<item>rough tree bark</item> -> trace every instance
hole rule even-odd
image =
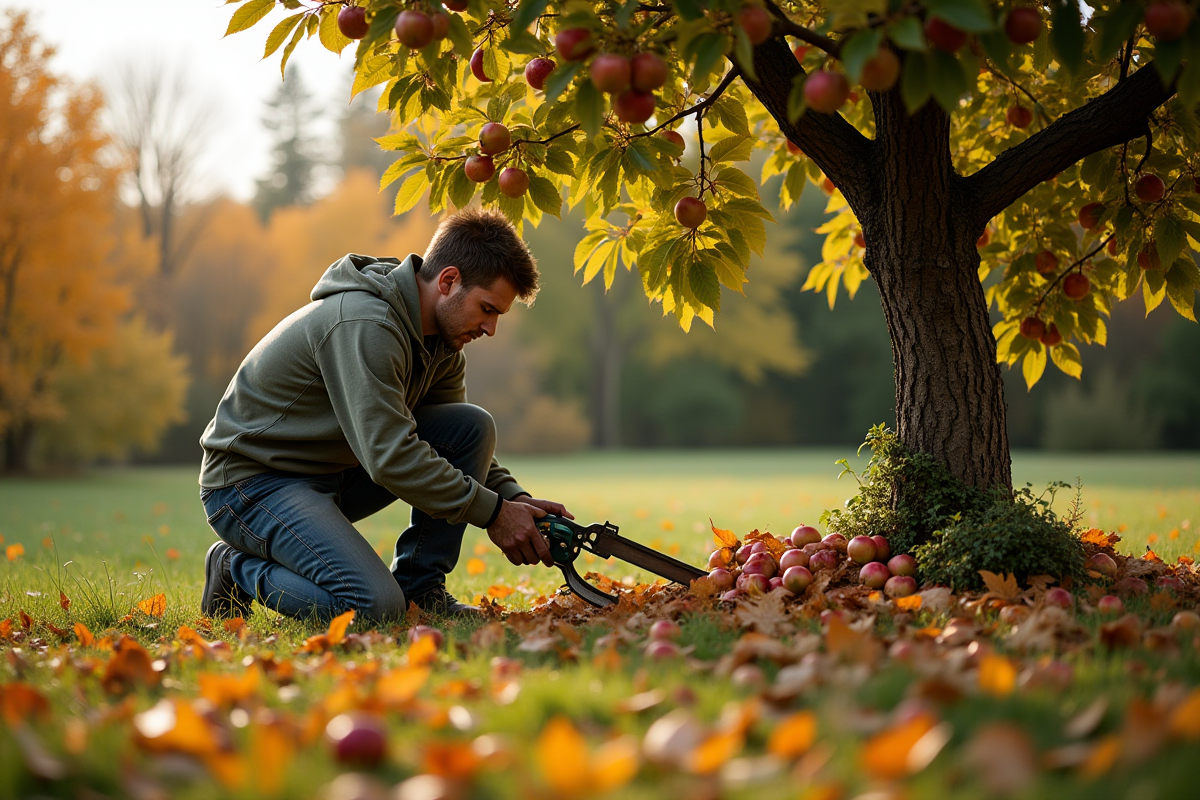
[[[777,121],[782,132],[812,158],[845,197],[862,226],[867,245],[864,262],[878,286],[892,344],[896,384],[897,435],[908,448],[933,455],[969,486],[1012,488],[1003,386],[987,304],[977,273],[980,260],[975,243],[990,219],[1030,189],[1091,153],[1145,135],[1148,115],[1173,95],[1173,87],[1164,87],[1152,65],[1146,65],[1099,97],[1059,119],[971,176],[958,176],[952,165],[949,116],[933,102],[909,116],[897,88],[885,94],[869,93],[876,120],[876,137],[870,141],[838,115],[807,113],[795,125],[787,119],[787,99],[793,79],[802,70],[784,42],[774,39],[754,48],[755,79],[745,78],[748,87]]]

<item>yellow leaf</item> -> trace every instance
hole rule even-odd
[[[165,613],[166,607],[166,600],[165,595],[161,593],[150,598],[145,599],[137,603],[137,609],[150,616],[156,617],[160,617]]]
[[[1195,689],[1189,695],[1186,700],[1177,707],[1173,713],[1170,722],[1170,729],[1173,734],[1189,740],[1195,740],[1200,739],[1200,689]]]
[[[717,528],[710,518],[710,526],[714,534],[714,538],[717,545],[723,547],[728,547],[732,548],[738,546],[738,538],[729,530]]]
[[[767,746],[768,752],[783,759],[793,759],[807,752],[815,742],[817,726],[816,716],[811,711],[805,710],[793,714],[782,721],[771,733]]]
[[[1082,765],[1080,770],[1084,777],[1090,780],[1100,777],[1110,771],[1120,754],[1121,750],[1120,738],[1114,734],[1106,737],[1097,743]]]
[[[240,675],[231,675],[204,673],[199,675],[198,680],[200,696],[219,707],[225,707],[243,702],[257,695],[263,671],[256,663]]]
[[[698,774],[710,774],[715,772],[738,753],[743,747],[744,738],[740,731],[728,731],[713,734],[707,737],[689,756],[687,762],[690,770]]]
[[[473,576],[483,574],[486,570],[486,565],[484,561],[478,558],[471,558],[468,562],[466,566],[468,574]]]
[[[219,745],[215,732],[205,718],[186,701],[162,699],[153,707],[135,716],[133,720],[137,743],[144,749],[156,753],[173,752],[203,757],[217,752]]]
[[[1009,574],[1005,576],[1001,576],[986,570],[980,570],[979,574],[988,590],[987,594],[1006,600],[1014,600],[1020,595],[1021,591],[1014,574]]]
[[[580,794],[589,786],[588,751],[585,739],[565,717],[559,716],[552,719],[541,733],[536,744],[536,757],[541,771],[547,782],[556,793],[569,796]]]
[[[989,654],[980,661],[978,673],[979,688],[986,693],[999,697],[1005,697],[1012,693],[1015,687],[1017,671],[1014,665],[1007,659],[1002,656]]]
[[[345,637],[346,630],[353,620],[356,612],[352,609],[339,615],[331,620],[326,637],[330,646],[335,646],[343,641]]]
[[[295,744],[285,725],[278,723],[273,724],[257,724],[254,729],[252,752],[253,774],[259,795],[274,795],[279,793],[296,749]]]
[[[402,705],[413,699],[426,682],[430,674],[430,668],[422,666],[407,666],[392,670],[382,676],[376,684],[376,694],[381,701],[390,706]]]
[[[896,598],[894,602],[896,607],[899,611],[914,612],[918,610],[922,607],[922,599],[920,595],[915,594],[904,597]]]
[[[74,631],[78,641],[82,647],[91,647],[95,641],[94,636],[86,626],[80,622],[74,624]]]
[[[434,636],[421,636],[409,646],[407,657],[409,666],[423,666],[431,663],[435,660],[438,646]]]
[[[927,713],[920,713],[905,721],[873,736],[864,747],[861,755],[862,767],[874,778],[885,780],[894,780],[909,774],[909,754],[920,740],[934,729],[937,724],[936,718]]]
[[[25,553],[24,545],[20,543],[16,543],[8,546],[6,549],[6,554],[7,560],[11,562],[14,561]]]
[[[605,792],[625,785],[636,776],[639,764],[639,747],[636,738],[628,735],[604,742],[593,755],[590,773],[592,786],[599,792]]]

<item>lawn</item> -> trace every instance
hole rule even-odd
[[[584,565],[630,588],[619,610],[594,613],[555,593],[558,571],[510,566],[479,530],[471,529],[450,588],[463,599],[498,598],[513,614],[486,626],[428,619],[449,637],[437,654],[406,642],[407,625],[370,632],[352,624],[349,634],[257,613],[243,629],[197,619],[203,554],[213,537],[201,515],[193,469],[104,469],[72,478],[0,480],[0,547],[4,547],[0,648],[8,652],[0,698],[0,796],[155,796],[352,796],[410,779],[398,797],[622,796],[839,797],[871,792],[925,796],[1167,797],[1184,796],[1200,749],[1200,664],[1195,631],[1173,617],[1197,601],[1190,593],[1125,598],[1134,622],[1091,612],[1097,593],[1077,592],[1078,610],[1059,615],[1032,587],[1001,601],[927,596],[924,607],[900,609],[886,599],[815,594],[774,607],[764,600],[735,608],[649,584],[653,577],[622,563]],[[582,522],[612,520],[627,535],[701,566],[714,545],[709,521],[742,537],[755,528],[782,536],[853,494],[854,478],[838,478],[840,457],[862,466],[851,450],[622,453],[505,460],[529,491],[564,502]],[[1169,564],[1200,549],[1200,454],[1054,456],[1021,452],[1013,457],[1015,482],[1081,481],[1085,525],[1120,533],[1119,552],[1140,557],[1149,548]],[[321,735],[325,721],[350,708],[372,711],[387,724],[389,754],[354,795]],[[682,656],[653,659],[645,654],[648,624],[659,617],[680,621]],[[359,525],[366,538],[385,554],[408,515],[399,504]],[[996,616],[1004,604],[1033,608],[1024,620]],[[845,622],[820,617],[826,607],[845,609]],[[1075,491],[1063,490],[1055,505],[1063,510]],[[142,604],[161,593],[166,607]]]

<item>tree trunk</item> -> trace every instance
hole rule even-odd
[[[3,462],[0,466],[0,472],[22,474],[30,472],[34,429],[33,424],[28,422],[13,424],[4,435],[2,448]]]

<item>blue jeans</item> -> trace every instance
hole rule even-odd
[[[394,620],[403,616],[409,599],[445,583],[445,577],[457,565],[466,523],[451,524],[413,507],[409,527],[398,537],[390,570],[352,523],[377,512],[398,499],[390,491],[374,483],[361,466],[322,476],[269,471],[221,488],[202,490],[201,498],[211,529],[236,550],[230,566],[235,583],[268,607],[291,617],[326,619],[351,609],[371,621]],[[483,483],[487,475],[496,442],[494,422],[486,410],[470,404],[447,404],[424,407],[414,412],[418,436],[459,470]]]

